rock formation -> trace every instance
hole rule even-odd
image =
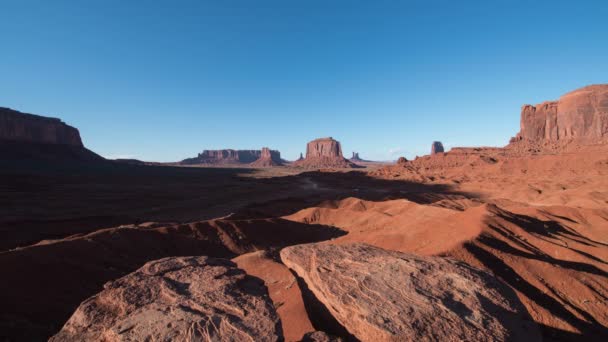
[[[492,340],[517,340],[536,341],[541,339],[539,330],[512,289],[489,274],[460,262],[444,258],[419,256],[386,250],[364,244],[336,245],[319,243],[287,247],[281,251],[281,260],[304,281],[316,299],[322,304],[341,326],[356,338],[363,341],[376,341],[467,340],[471,341]]]
[[[131,274],[106,284],[100,293],[84,301],[60,331],[49,341],[116,341],[120,340],[141,341],[151,340],[156,341],[174,340],[239,341],[247,340],[264,341],[278,341],[283,339],[279,319],[262,281],[247,275],[229,260],[204,257],[171,257],[150,262]]]
[[[0,154],[4,162],[34,161],[63,162],[80,162],[103,161],[103,158],[84,147],[77,129],[64,123],[60,119],[24,113],[10,109],[0,107]]]
[[[7,108],[0,107],[0,140],[17,141],[22,142],[52,144],[61,144],[79,147],[83,147],[79,132],[77,129],[66,124],[57,118],[46,117],[24,113]]]
[[[442,153],[444,152],[444,148],[442,143],[439,141],[435,141],[432,143],[431,154],[432,155],[433,155],[437,153]]]
[[[406,158],[402,156],[403,157],[399,157],[397,161],[397,164],[406,164],[408,162],[407,158]]]
[[[350,161],[355,163],[360,162],[367,162],[369,161],[360,158],[359,153],[355,152],[352,152],[352,157],[349,159]]]
[[[557,101],[550,101],[535,105],[524,105],[521,112],[520,131],[512,141],[524,140],[537,141],[543,141],[578,140],[586,142],[592,142],[602,138],[608,136],[608,84],[583,87],[564,95]]]
[[[311,141],[307,144],[306,159],[295,161],[294,166],[309,168],[349,168],[356,167],[356,165],[344,158],[342,152],[341,146],[339,142],[331,137],[321,138]]]
[[[224,149],[220,150],[205,150],[196,157],[183,160],[181,164],[193,165],[194,164],[225,165],[236,164],[249,164],[256,161],[262,157],[262,150],[243,150]],[[272,159],[276,160],[280,160],[280,151],[270,150],[269,149]]]
[[[282,159],[281,159],[279,151],[270,150],[268,147],[262,148],[260,157],[250,165],[256,167],[266,167],[279,166],[283,165]]]
[[[298,159],[296,160],[299,161],[304,160],[303,154],[301,152],[300,155]]]

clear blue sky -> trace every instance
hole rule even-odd
[[[0,0],[0,106],[43,115],[55,116],[80,129],[86,147],[108,157],[128,156],[145,160],[174,161],[195,155],[203,149],[272,147],[280,150],[285,158],[295,159],[310,139],[330,135],[341,141],[346,155],[357,150],[363,158],[382,160],[428,153],[432,140],[441,140],[448,146],[503,145],[518,131],[520,105],[558,98],[560,94],[588,84],[608,82],[608,1],[523,1],[507,0],[459,1],[255,0],[189,1],[57,0]]]

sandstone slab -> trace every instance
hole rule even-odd
[[[133,273],[104,285],[103,291],[84,301],[60,331],[49,341],[166,341],[170,340],[185,341],[278,341],[282,339],[280,322],[269,298],[265,287],[259,279],[248,276],[233,263],[227,260],[204,257],[174,257],[149,262]]]
[[[385,250],[365,244],[337,245],[320,243],[288,247],[281,251],[281,260],[304,280],[309,289],[339,323],[354,337],[363,341],[452,341],[523,340],[530,341],[541,340],[538,329],[513,291],[508,287],[487,273],[459,262],[443,258],[418,256]]]

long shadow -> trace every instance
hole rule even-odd
[[[453,186],[446,184],[422,183],[404,180],[392,180],[370,177],[366,173],[357,171],[343,172],[327,172],[311,171],[294,176],[282,177],[282,179],[292,184],[294,188],[302,184],[310,184],[316,187],[312,190],[299,192],[295,190],[286,197],[270,201],[250,203],[235,213],[240,217],[277,217],[291,214],[299,210],[318,205],[326,201],[336,201],[351,197],[355,197],[362,200],[377,201],[404,199],[420,204],[432,204],[445,199],[479,199],[479,194],[455,190]]]
[[[574,335],[570,333],[562,333],[555,329],[544,329],[547,327],[542,327],[544,336],[555,336],[558,340],[569,341],[580,341],[582,338],[588,341],[603,340],[608,336],[608,329],[600,324],[587,314],[586,318],[590,319],[591,323],[585,321],[577,317],[565,308],[564,305],[552,297],[544,293],[524,279],[519,276],[512,268],[492,253],[483,248],[472,243],[468,243],[464,246],[467,251],[473,255],[486,267],[502,280],[548,311],[553,315],[567,322],[580,331],[582,335]],[[489,243],[490,246],[496,246],[496,243]],[[488,244],[487,238],[482,244]],[[508,253],[511,251],[504,251]]]

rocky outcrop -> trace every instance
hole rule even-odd
[[[301,277],[315,297],[335,319],[344,328],[357,339],[364,341],[380,341],[463,340],[474,341],[497,340],[523,340],[530,341],[541,340],[538,328],[531,320],[525,308],[510,288],[489,274],[457,261],[436,257],[424,257],[385,250],[365,244],[337,245],[319,243],[287,247],[281,251],[281,260]]]
[[[304,160],[303,154],[301,152],[300,155],[298,159],[296,160],[299,161]]]
[[[173,257],[150,262],[131,274],[106,284],[100,293],[84,301],[60,331],[49,341],[126,341],[166,341],[170,340],[191,341],[199,340],[214,341],[278,341],[283,339],[278,317],[262,281],[248,275],[229,260],[204,257]]]
[[[70,146],[83,147],[79,132],[77,129],[66,124],[57,118],[46,117],[24,113],[7,108],[0,107],[0,140],[34,143],[70,145]]]
[[[524,105],[521,112],[520,131],[512,142],[520,140],[543,141],[578,140],[592,142],[608,136],[608,84],[588,86],[563,95],[558,101],[550,101],[535,105]]]
[[[397,164],[406,164],[408,162],[407,158],[406,158],[402,156],[403,157],[399,157],[397,161]]]
[[[439,141],[434,141],[432,144],[431,151],[431,155],[433,155],[439,153],[443,153],[444,151],[444,149],[443,144]]]
[[[280,166],[284,164],[280,156],[280,151],[271,150],[266,147],[262,148],[260,157],[250,165],[256,167],[267,167]]]
[[[294,166],[308,168],[349,168],[356,167],[356,165],[343,157],[341,146],[339,142],[331,137],[321,138],[311,141],[307,144],[306,159],[295,161]]]

